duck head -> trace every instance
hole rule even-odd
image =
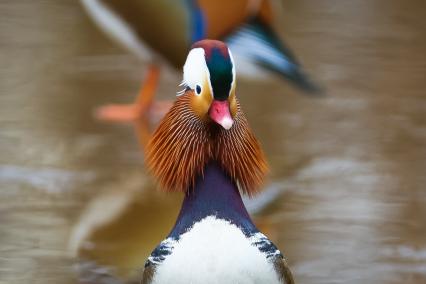
[[[163,188],[169,191],[181,191],[186,192],[192,189],[196,178],[203,173],[204,169],[209,162],[214,162],[220,165],[239,187],[243,193],[251,194],[257,191],[261,184],[267,169],[265,158],[258,142],[252,132],[236,97],[235,67],[231,52],[223,42],[212,40],[203,40],[194,44],[189,53],[183,69],[184,73],[183,84],[186,88],[179,94],[177,99],[156,130],[146,148],[146,163],[151,172],[159,181]]]
[[[237,103],[235,95],[235,87],[236,87],[234,63],[231,52],[223,42],[214,40],[202,40],[194,44],[189,53],[183,69],[184,73],[183,83],[187,90],[191,90],[194,94],[191,98],[191,106],[196,115],[204,121],[212,121],[218,124],[227,130],[232,127],[237,110]]]

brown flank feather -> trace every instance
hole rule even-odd
[[[226,130],[209,119],[202,120],[191,110],[190,99],[194,91],[188,91],[183,95],[179,97],[159,125],[147,147],[146,159],[149,169],[158,180],[163,188],[168,191],[181,191],[185,192],[193,187],[197,176],[202,175],[205,165],[212,160],[217,161],[222,167],[235,181],[243,193],[251,195],[258,191],[268,170],[264,155],[257,140],[251,130],[238,102],[237,103],[237,112],[234,118],[234,123],[231,129]]]

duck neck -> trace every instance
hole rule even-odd
[[[191,228],[193,224],[203,219],[208,216],[214,216],[217,218],[226,220],[242,229],[247,235],[251,234],[256,229],[245,207],[235,182],[231,179],[217,163],[211,162],[204,169],[204,175],[197,178],[194,188],[187,191],[178,217],[175,225],[170,235],[172,237],[177,237]]]

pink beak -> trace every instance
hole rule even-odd
[[[209,115],[211,119],[220,125],[225,129],[228,130],[232,127],[233,123],[234,122],[230,113],[229,104],[228,100],[224,101],[213,100],[210,107],[209,111]]]

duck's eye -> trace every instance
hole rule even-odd
[[[196,85],[196,92],[199,96],[201,93],[201,86],[200,85]]]

